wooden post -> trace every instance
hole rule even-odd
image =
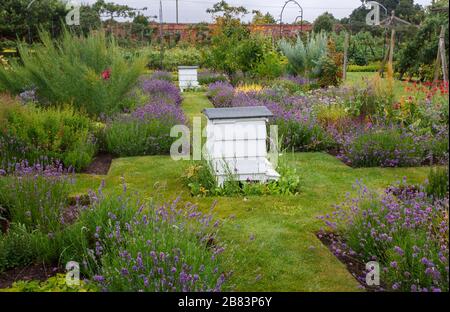
[[[434,75],[433,82],[437,82],[439,79],[440,72],[441,66],[440,46],[440,40],[439,38],[438,47],[437,56],[435,62]]]
[[[344,52],[343,69],[343,80],[345,81],[347,77],[347,71],[348,55],[349,39],[349,35],[346,31],[345,35],[344,48]]]
[[[395,40],[395,29],[392,29],[391,36],[390,46],[389,53],[389,64],[392,65],[393,63],[394,52]]]
[[[443,75],[443,80],[446,84],[448,81],[448,71],[446,54],[445,47],[445,27],[443,26],[441,26],[441,31],[439,41],[439,49],[441,60],[442,69]]]
[[[381,66],[379,70],[379,74],[382,75],[383,75],[385,68],[387,62],[392,65],[393,59],[394,44],[395,36],[395,29],[392,29],[391,32],[391,38],[390,43],[388,47],[384,58],[382,62]]]

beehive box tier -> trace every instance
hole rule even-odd
[[[182,92],[186,89],[198,87],[199,86],[198,79],[198,67],[196,66],[180,66],[178,67],[179,77],[179,87]]]
[[[267,159],[267,131],[266,124],[267,118],[273,115],[265,106],[259,107],[250,107],[207,109],[203,111],[208,119],[206,150],[213,169],[220,185],[231,175],[237,180],[244,181],[248,180],[257,181],[265,181],[273,179],[278,179],[279,175]]]

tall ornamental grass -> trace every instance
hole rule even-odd
[[[128,61],[123,56],[114,40],[106,37],[104,32],[92,32],[86,37],[79,37],[66,30],[59,39],[53,40],[49,32],[45,31],[40,32],[41,43],[33,46],[29,46],[23,43],[18,44],[22,62],[13,62],[9,69],[0,68],[0,89],[6,89],[15,95],[30,89],[35,89],[41,105],[55,105],[70,104],[92,115],[107,114],[119,110],[120,103],[135,84],[145,68],[145,58],[141,57]]]

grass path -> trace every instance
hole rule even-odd
[[[352,192],[352,186],[357,179],[361,179],[368,187],[380,190],[406,176],[411,183],[423,182],[428,172],[428,168],[384,168],[352,169],[330,155],[322,153],[298,153],[282,155],[281,159],[297,169],[302,181],[303,189],[301,195],[293,197],[273,196],[238,198],[192,198],[187,189],[181,185],[181,177],[189,162],[173,162],[169,156],[157,156],[122,158],[114,160],[108,176],[97,176],[79,175],[77,186],[78,193],[86,192],[89,188],[96,189],[103,178],[107,184],[104,193],[121,193],[120,181],[122,176],[126,179],[128,189],[140,193],[143,197],[159,202],[181,196],[183,200],[197,203],[201,209],[208,210],[216,199],[216,213],[224,222],[221,237],[228,244],[226,252],[230,261],[226,265],[235,272],[228,286],[229,290],[248,291],[358,291],[358,284],[345,268],[314,235],[323,225],[317,216],[332,212],[332,205],[343,201],[347,192]],[[202,109],[211,105],[203,93],[189,93],[184,95],[183,109],[189,117],[199,116]]]

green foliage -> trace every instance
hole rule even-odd
[[[0,100],[0,119],[3,119],[0,128],[0,165],[6,169],[8,164],[26,160],[31,164],[42,161],[44,156],[50,163],[52,159],[62,161],[66,167],[72,166],[76,171],[85,168],[90,164],[97,150],[93,134],[93,124],[88,117],[76,112],[71,108],[67,107],[53,108],[37,108],[31,104],[23,106],[3,96]]]
[[[265,14],[261,14],[263,13],[258,10],[255,10],[252,12],[254,15],[251,23],[255,25],[261,25],[272,24],[276,24],[276,21],[274,17],[268,12]]]
[[[341,53],[337,53],[335,49],[334,42],[330,40],[328,43],[327,55],[323,55],[319,61],[321,67],[318,82],[321,87],[337,86],[341,83],[342,79],[342,57],[343,57]]]
[[[373,64],[363,65],[349,65],[347,69],[347,72],[377,72],[380,68],[380,63],[371,63]],[[387,67],[386,66],[385,71],[387,71]]]
[[[39,36],[43,44],[29,47],[24,44],[18,45],[23,64],[11,63],[12,70],[0,69],[0,86],[16,94],[35,87],[42,105],[56,105],[71,104],[79,110],[83,110],[91,115],[108,114],[118,110],[121,102],[136,82],[139,76],[144,71],[144,57],[135,58],[131,61],[126,61],[113,39],[107,39],[103,32],[90,33],[87,37],[77,37],[66,30],[60,39],[54,42],[48,32],[42,31]]]
[[[280,47],[285,56],[287,57],[291,70],[296,74],[303,77],[315,78],[319,77],[321,70],[320,62],[327,54],[327,45],[328,41],[326,33],[317,33],[319,34],[314,34],[308,37],[308,38],[305,44],[301,37],[297,37],[296,43],[292,44],[285,39],[280,40]]]
[[[165,70],[174,71],[178,69],[178,66],[199,66],[203,65],[203,61],[201,53],[198,49],[194,47],[190,47],[184,48],[176,47],[176,48],[165,50],[163,56],[163,60],[162,65]],[[148,67],[152,69],[156,69],[161,67],[161,54],[159,50],[154,49],[150,49],[147,53],[148,63]]]
[[[2,0],[0,4],[0,33],[2,34],[1,39],[8,38],[11,40],[16,40],[17,38],[31,40],[38,39],[38,28],[42,27],[46,29],[53,29],[53,32],[57,34],[61,31],[61,26],[57,22],[65,18],[67,11],[64,3],[58,0],[38,1],[33,1],[32,5],[28,8],[30,4],[31,0]]]
[[[277,180],[273,180],[263,183],[256,181],[238,181],[232,173],[228,171],[226,180],[222,186],[219,186],[210,164],[205,160],[200,162],[193,162],[186,170],[183,176],[183,182],[190,190],[192,196],[198,197],[217,196],[254,196],[277,195],[293,196],[298,195],[301,189],[301,182],[296,170],[283,165],[278,168],[281,177]]]
[[[314,32],[317,33],[324,32],[329,33],[333,31],[334,26],[336,22],[336,20],[333,15],[327,12],[326,12],[319,16],[318,16],[314,22],[313,27]]]
[[[441,13],[429,13],[421,25],[419,29],[414,32],[414,37],[404,45],[399,52],[398,62],[396,67],[396,71],[400,72],[400,76],[407,75],[411,77],[416,76],[423,80],[430,80],[434,79],[434,75],[428,74],[422,70],[424,65],[429,65],[433,67],[437,55],[438,47],[438,43],[441,26],[445,26],[445,44],[446,56],[449,52],[449,39],[448,35],[449,31],[448,24],[449,24],[448,13],[443,12]]]
[[[0,273],[10,268],[27,265],[35,260],[35,252],[32,245],[32,239],[30,239],[32,235],[27,230],[25,226],[13,224],[9,230],[7,234],[0,233]]]
[[[0,292],[95,292],[99,291],[98,287],[93,284],[93,283],[81,280],[79,285],[74,285],[69,286],[66,281],[66,275],[62,274],[57,274],[56,276],[52,277],[47,280],[43,282],[35,281],[19,281],[14,283],[11,287],[6,289],[0,290]]]
[[[438,199],[442,199],[449,195],[449,167],[442,168],[436,167],[438,168],[432,168],[428,176],[428,183],[426,186],[426,191],[429,196],[433,196],[433,198]]]
[[[285,70],[284,61],[283,57],[278,53],[274,51],[270,51],[265,53],[261,61],[256,66],[254,69],[255,76],[260,79],[264,79],[271,80],[279,77],[283,74]]]
[[[175,139],[170,137],[170,130],[173,125],[163,122],[165,121],[153,120],[144,122],[139,120],[116,120],[106,126],[104,137],[105,137],[105,141],[106,149],[108,152],[121,157],[131,156],[154,155],[168,154],[171,146]]]
[[[327,150],[335,146],[335,143],[333,139],[320,125],[309,122],[298,122],[294,120],[290,120],[278,119],[276,123],[278,126],[278,132],[282,140],[282,144],[287,150],[296,152],[319,151]]]

